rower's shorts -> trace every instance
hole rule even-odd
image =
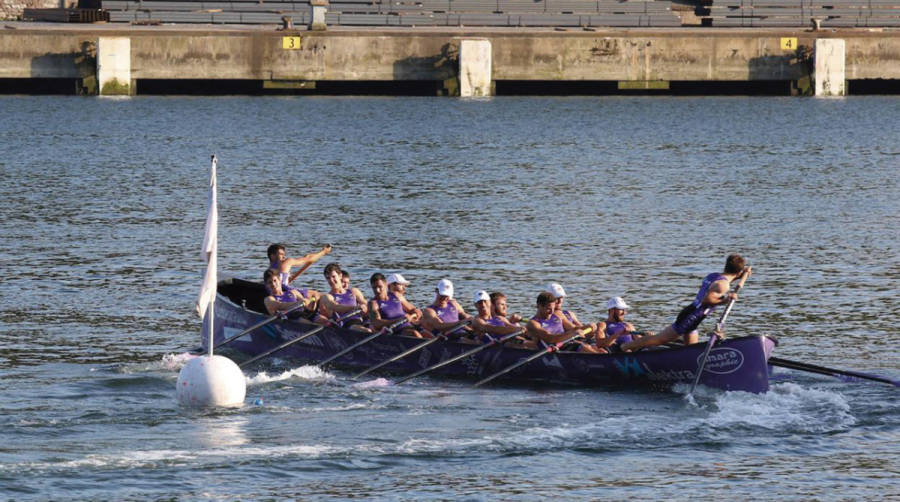
[[[709,309],[696,307],[691,303],[680,312],[672,326],[676,333],[683,336],[695,330],[699,325],[707,316]]]

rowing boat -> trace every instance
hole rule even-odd
[[[641,385],[656,388],[671,388],[675,383],[692,383],[706,344],[699,343],[694,345],[648,349],[632,353],[596,354],[562,351],[553,353],[525,365],[503,376],[504,381],[535,382],[589,386]],[[769,386],[769,369],[767,362],[777,342],[773,337],[762,335],[727,338],[711,350],[699,380],[702,385],[731,391],[766,392]],[[266,319],[262,302],[267,294],[264,285],[239,279],[227,279],[219,282],[215,308],[214,343],[218,343]],[[531,355],[535,351],[509,346],[492,347],[435,370],[431,375],[456,378],[479,379],[501,370]],[[318,363],[355,343],[366,335],[359,332],[330,326],[320,332],[284,349],[277,357],[305,363]],[[249,355],[258,355],[320,326],[301,320],[284,319],[269,323],[229,343],[227,347]],[[366,368],[388,359],[420,343],[421,339],[397,335],[379,337],[335,359],[332,365],[350,369]],[[471,344],[448,340],[439,342],[383,367],[384,373],[409,374],[451,358],[471,349]]]

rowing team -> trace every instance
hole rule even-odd
[[[470,316],[454,297],[454,286],[450,280],[442,279],[436,284],[434,302],[422,311],[407,300],[405,294],[410,283],[400,274],[374,274],[369,278],[374,297],[367,301],[361,290],[350,286],[350,274],[336,263],[327,264],[323,272],[330,289],[327,293],[290,286],[290,281],[331,251],[331,245],[301,258],[287,258],[284,245],[272,244],[268,250],[270,265],[263,277],[269,295],[263,300],[268,313],[274,315],[305,305],[305,318],[320,324],[331,324],[364,332],[388,329],[395,333],[422,338],[445,336],[471,343],[487,343],[515,333],[521,333],[513,339],[525,348],[544,348],[584,335],[561,348],[590,353],[603,353],[634,350],[649,346],[670,343],[681,337],[685,343],[697,343],[698,337],[697,326],[718,305],[737,298],[736,291],[731,293],[731,283],[739,279],[742,285],[752,270],[740,255],[729,255],[723,273],[711,273],[705,277],[695,299],[680,312],[675,322],[657,334],[637,332],[632,324],[624,320],[629,306],[618,296],[607,302],[608,317],[596,323],[582,324],[574,313],[562,308],[566,295],[562,285],[551,283],[537,296],[535,316],[524,322],[519,315],[508,315],[506,297],[502,292],[477,291],[473,299],[476,315]],[[291,275],[292,267],[299,267],[299,271]]]

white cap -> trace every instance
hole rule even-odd
[[[475,293],[473,303],[477,303],[481,301],[490,301],[490,296],[486,291],[482,290],[479,291]]]
[[[556,298],[565,297],[566,293],[561,285],[557,283],[549,283],[546,288],[546,292],[550,293]]]
[[[408,285],[411,283],[405,279],[401,274],[394,273],[387,276],[386,281],[388,285],[396,283],[403,285]]]
[[[443,279],[438,282],[437,287],[438,294],[442,296],[446,296],[450,298],[453,298],[454,289],[453,285],[451,281],[447,279]]]
[[[620,309],[625,310],[630,308],[624,300],[620,297],[613,297],[608,300],[607,305],[607,309]]]

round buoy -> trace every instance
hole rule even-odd
[[[205,355],[193,359],[187,362],[180,371],[176,386],[176,397],[179,404],[183,406],[202,407],[233,407],[243,405],[246,392],[246,381],[244,375],[238,366],[231,360],[223,356],[216,355],[210,356]]]

